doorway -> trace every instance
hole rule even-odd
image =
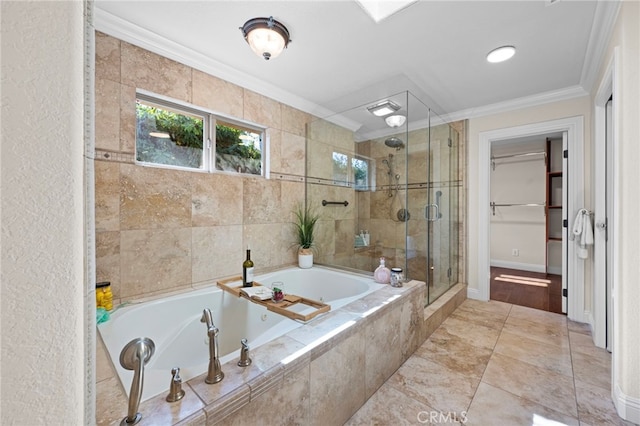
[[[571,229],[575,215],[584,207],[583,122],[582,116],[568,118],[483,132],[479,133],[478,154],[478,261],[477,268],[478,286],[477,293],[471,296],[481,300],[490,300],[490,220],[492,213],[490,187],[491,159],[491,146],[493,142],[566,132],[568,157],[571,166],[567,173],[566,216],[567,222],[565,228]],[[566,313],[570,319],[580,322],[587,322],[584,304],[584,269],[582,261],[577,256],[575,244],[567,244],[566,261],[562,276],[566,278],[567,294],[566,298],[567,304]]]
[[[525,137],[491,142],[491,162],[490,185],[491,205],[490,234],[490,299],[556,313],[566,313],[563,292],[567,283],[563,278],[566,261],[565,255],[567,234],[562,226],[566,213],[566,164],[563,157],[566,141],[566,134],[556,132]]]

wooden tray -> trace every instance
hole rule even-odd
[[[244,298],[254,303],[264,306],[270,311],[274,312],[292,319],[306,322],[312,319],[318,315],[327,312],[331,309],[330,305],[314,300],[286,293],[283,300],[279,302],[274,302],[270,299],[264,300],[257,298],[251,298],[241,292],[241,286],[232,287],[227,284],[234,282],[241,282],[242,278],[238,276],[219,281],[217,283],[218,287],[236,296]],[[314,311],[304,315],[300,313],[288,309],[300,304],[315,308]],[[252,286],[261,286],[263,285],[255,281]]]

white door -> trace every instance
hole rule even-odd
[[[563,172],[562,179],[562,217],[563,221],[562,236],[562,313],[567,314],[567,287],[568,279],[567,281],[568,241],[568,182],[569,168],[567,155],[564,154],[568,152],[568,134],[566,131],[562,133],[562,142],[563,162],[562,168]]]
[[[596,320],[594,338],[596,345],[605,347],[611,351],[612,327],[612,303],[613,269],[612,265],[613,257],[613,239],[610,231],[613,227],[613,171],[613,104],[611,98],[604,106],[604,137],[601,143],[596,143],[595,164],[595,198],[594,227],[594,285],[595,303],[602,306],[594,306],[596,313]]]

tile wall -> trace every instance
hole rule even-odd
[[[96,147],[95,164],[97,281],[111,281],[115,299],[127,300],[183,289],[240,273],[246,246],[250,245],[257,272],[296,263],[291,211],[296,204],[304,200],[305,125],[312,119],[310,115],[261,95],[101,33],[96,33]],[[180,171],[134,165],[136,119],[135,114],[136,89],[141,89],[241,119],[267,126],[271,172],[271,178]]]

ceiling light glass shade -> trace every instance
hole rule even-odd
[[[392,115],[385,118],[385,122],[386,122],[388,126],[393,127],[393,128],[402,126],[406,121],[406,117],[404,115],[396,114],[397,115]]]
[[[288,45],[291,42],[288,30],[284,25],[270,17],[269,18],[262,17],[249,20],[240,28],[246,41],[257,55],[262,57],[266,60],[277,57]]]
[[[371,113],[376,116],[382,117],[390,114],[400,109],[400,105],[397,104],[389,100],[385,100],[377,104],[367,107],[367,110]]]
[[[514,56],[516,50],[514,46],[504,46],[497,48],[488,53],[487,57],[487,61],[491,63],[497,63],[505,61],[509,59]]]

